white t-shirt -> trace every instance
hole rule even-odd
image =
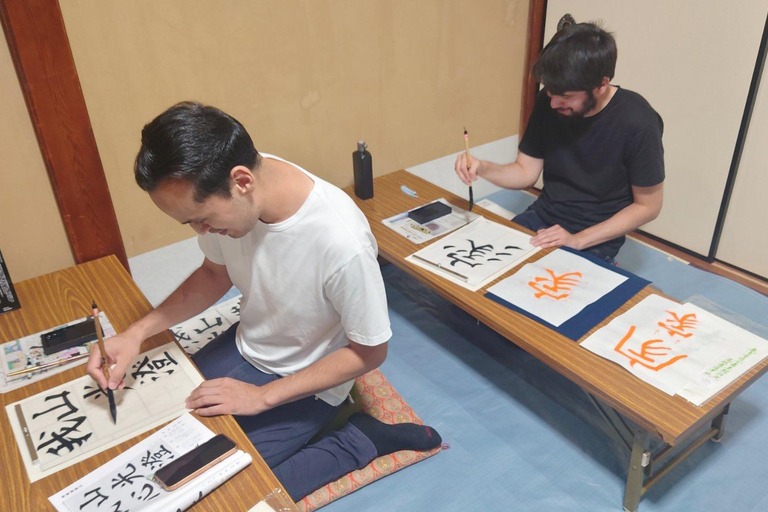
[[[262,157],[289,163],[309,176],[314,182],[313,190],[295,215],[280,223],[268,224],[258,221],[254,229],[238,240],[213,233],[199,236],[199,244],[206,257],[216,264],[225,265],[232,282],[242,293],[241,316],[236,338],[238,348],[243,357],[261,371],[286,376],[305,368],[330,353],[348,344],[347,338],[359,344],[373,346],[386,342],[392,336],[383,281],[377,259],[377,245],[365,216],[343,191],[296,165],[274,156],[261,153]],[[346,397],[354,382],[350,381],[316,395],[331,405],[339,405]]]

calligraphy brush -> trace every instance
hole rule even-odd
[[[53,361],[36,366],[30,367],[12,372],[7,373],[5,377],[12,377],[16,376],[40,371],[58,366],[79,360],[89,356],[85,353],[64,359]]]
[[[107,361],[107,355],[105,349],[102,330],[99,318],[99,312],[95,301],[92,301],[93,315],[95,327],[97,335],[98,345],[101,354],[103,370],[108,382],[110,378],[109,369]],[[116,424],[116,405],[113,390],[108,387],[108,384],[106,390],[109,402],[110,413],[114,423]]]
[[[468,138],[468,133],[465,126],[464,129],[465,150],[466,158],[466,166],[468,171],[471,167],[470,162],[470,156]],[[473,193],[473,189],[471,183],[469,186],[469,211],[471,211],[474,203]]]

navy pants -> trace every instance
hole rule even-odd
[[[337,479],[353,470],[362,468],[378,456],[373,443],[354,426],[347,424],[313,444],[306,443],[329,422],[338,408],[312,396],[274,408],[256,416],[233,416],[294,501],[298,501],[322,486]],[[236,347],[235,338],[237,323],[194,355],[192,359],[207,380],[227,377],[260,386],[281,378],[258,370],[243,358]]]
[[[522,213],[517,215],[511,220],[517,224],[537,233],[541,229],[551,227],[551,225],[544,222],[531,206]],[[583,250],[592,254],[612,265],[615,265],[615,254],[611,249],[607,249],[600,245]]]

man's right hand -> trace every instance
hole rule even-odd
[[[87,365],[87,372],[102,389],[122,389],[125,385],[123,379],[127,370],[137,359],[143,339],[133,334],[130,330],[103,341],[107,355],[107,363],[110,367],[110,378],[108,383],[102,367],[102,357],[97,343],[91,344],[89,348],[90,354]]]
[[[455,171],[464,184],[469,185],[478,179],[478,172],[481,166],[481,161],[475,158],[470,155],[470,165],[468,170],[467,166],[466,153],[462,152],[458,156],[455,163]]]

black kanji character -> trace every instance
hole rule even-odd
[[[79,437],[66,437],[75,432],[79,432],[79,427],[86,419],[85,415],[80,417],[64,420],[64,422],[74,423],[74,425],[64,426],[59,432],[55,432],[50,435],[50,439],[36,447],[38,451],[54,443],[59,443],[54,447],[48,448],[47,452],[55,455],[59,455],[59,451],[65,448],[68,449],[68,454],[75,449],[75,445],[80,446],[91,437],[92,433]],[[40,441],[45,436],[45,432],[40,433]]]
[[[147,377],[154,382],[160,378],[157,372],[169,375],[175,372],[173,368],[164,369],[167,367],[178,364],[166,350],[164,353],[165,357],[159,356],[151,361],[147,355],[143,360],[133,365],[134,371],[130,374],[134,380],[141,379],[140,384],[144,384]]]
[[[136,468],[133,464],[129,463],[125,469],[130,469],[129,473],[125,475],[118,473],[116,477],[112,479],[112,490],[119,485],[121,489],[127,485],[132,485],[134,480],[145,477],[144,475],[136,474]]]
[[[201,319],[205,325],[207,327],[200,329],[192,329],[198,334],[200,334],[204,332],[213,328],[222,326],[223,324],[222,319],[221,317],[217,317],[214,324],[210,325],[207,318],[203,318]]]
[[[164,462],[172,460],[174,457],[173,453],[162,445],[157,452],[153,453],[147,450],[146,455],[141,458],[141,465],[146,468],[148,468],[152,471],[154,471],[156,465],[159,465]]]
[[[130,496],[135,499],[143,501],[149,501],[155,498],[161,494],[158,492],[153,495],[152,496],[152,492],[156,489],[153,485],[149,483],[145,483],[142,488],[138,495],[140,496],[136,497],[137,491],[132,492]],[[146,492],[146,495],[141,495]]]
[[[67,416],[75,413],[80,410],[70,402],[68,396],[70,392],[66,390],[60,393],[48,396],[43,400],[47,402],[50,400],[58,398],[62,399],[62,403],[47,410],[32,415],[33,419],[52,411],[65,406],[68,410],[56,418],[57,420],[61,420]]]
[[[85,498],[90,494],[95,493],[96,495],[89,500],[80,505],[79,509],[81,510],[87,506],[95,500],[100,498],[100,500],[96,507],[100,507],[103,502],[107,500],[109,496],[106,496],[100,493],[100,486],[87,492],[82,496]]]

